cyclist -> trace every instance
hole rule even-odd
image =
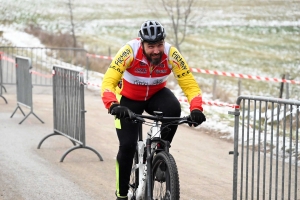
[[[127,121],[124,118],[128,116],[128,111],[133,111],[134,113],[141,114],[145,111],[152,116],[154,111],[162,111],[166,117],[179,117],[181,113],[180,103],[174,94],[166,86],[167,77],[172,71],[190,104],[190,112],[191,120],[199,124],[206,120],[205,115],[203,114],[201,89],[195,80],[186,61],[177,49],[165,41],[166,34],[164,28],[159,22],[152,20],[147,20],[142,24],[138,34],[138,38],[130,41],[119,50],[112,61],[103,78],[101,89],[102,100],[109,113],[116,116],[115,121],[116,130],[119,141],[119,148],[116,160],[116,193],[117,199],[128,199],[127,195],[129,187],[130,174],[138,136],[138,125]],[[167,129],[162,129],[161,137],[165,140],[171,142],[178,126],[171,126]]]

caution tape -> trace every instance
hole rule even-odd
[[[228,72],[223,72],[215,70],[211,70],[194,68],[190,68],[191,72],[208,74],[215,75],[225,76],[239,78],[257,80],[263,81],[280,82],[294,84],[300,84],[300,81],[290,80],[279,78],[273,78],[257,76],[248,75],[236,73]],[[100,55],[92,54],[87,53],[86,56],[89,57],[104,59],[112,60],[113,58],[114,57],[108,56],[104,56]],[[14,63],[16,62],[13,59],[3,55],[3,52],[0,52],[0,60],[4,60]]]
[[[203,105],[213,106],[226,107],[234,108],[239,109],[239,107],[238,105],[223,103],[212,101],[202,101]],[[32,70],[29,72],[35,75],[42,76],[47,78],[51,78],[56,74],[54,70],[53,69],[52,74],[48,75],[43,74],[35,71],[33,70]],[[100,86],[102,85],[89,82],[83,83],[81,81],[81,84],[91,86],[98,87],[102,87]],[[186,97],[177,97],[180,102],[183,102],[188,103],[188,101]],[[67,76],[66,77],[67,79]]]
[[[218,71],[214,70],[207,70],[192,68],[189,69],[193,72],[209,74],[215,75],[219,75],[233,77],[248,79],[252,79],[264,81],[282,82],[287,83],[296,84],[300,84],[300,81],[289,80],[285,79],[272,78],[256,76],[240,74],[235,73],[223,72]]]
[[[272,78],[256,76],[248,75],[241,74],[228,72],[224,72],[213,70],[209,70],[194,68],[190,68],[191,71],[197,73],[201,73],[208,74],[225,76],[232,77],[240,78],[257,80],[264,81],[280,82],[287,83],[296,84],[300,84],[300,81],[290,80],[279,78]],[[88,57],[93,57],[97,58],[113,60],[113,57],[103,56],[91,54],[87,54]]]
[[[89,57],[98,58],[111,60],[114,58],[109,56],[104,56],[92,54],[87,53],[86,56]]]
[[[88,85],[97,87],[101,87],[101,85],[88,82],[85,84]]]
[[[207,101],[203,100],[202,103],[204,105],[215,106],[224,107],[228,107],[238,109],[241,107],[238,105],[225,103],[213,101]],[[180,102],[185,102],[187,103],[188,101],[186,97],[177,97]]]
[[[15,63],[15,60],[9,57],[5,56],[3,52],[0,52],[0,60],[4,60],[12,63]]]
[[[52,74],[48,75],[43,74],[39,72],[32,70],[31,69],[30,73],[36,75],[41,76],[47,78],[52,78],[53,75]]]

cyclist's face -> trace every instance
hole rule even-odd
[[[156,65],[160,63],[161,61],[164,50],[164,42],[163,40],[156,43],[153,43],[143,42],[143,46],[142,44],[144,54],[149,61],[154,65]]]

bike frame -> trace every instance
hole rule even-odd
[[[147,137],[144,141],[143,138],[143,133],[142,129],[143,123],[139,122],[139,129],[137,146],[138,154],[138,163],[135,168],[138,168],[139,178],[139,185],[137,189],[136,190],[136,199],[144,199],[145,189],[147,193],[146,195],[148,200],[153,198],[152,189],[152,162],[155,151],[155,148],[158,142],[164,143],[165,144],[165,148],[164,150],[168,152],[169,150],[169,142],[161,139],[161,123],[158,122],[160,121],[155,120],[150,127],[149,131],[147,133]],[[146,146],[147,152],[147,158],[145,164],[143,164],[144,156],[144,150]],[[147,187],[145,187],[146,183],[147,181]]]
[[[137,190],[136,188],[135,194],[136,200],[143,200],[145,196],[145,189],[146,191],[146,198],[152,200],[153,198],[153,192],[152,188],[153,180],[151,170],[152,172],[152,162],[154,157],[154,153],[157,151],[155,148],[159,142],[164,144],[164,149],[161,151],[169,152],[170,145],[169,141],[161,140],[161,124],[160,119],[171,120],[183,120],[179,117],[163,117],[163,113],[158,111],[154,111],[155,116],[143,116],[139,115],[135,116],[137,120],[133,120],[135,123],[139,123],[138,136],[137,148],[138,154],[138,162],[135,167],[134,170],[138,169],[139,177],[139,181],[138,179],[139,184]],[[150,130],[147,132],[147,136],[145,140],[143,140],[143,132],[142,128],[145,121],[143,118],[149,119],[153,121],[146,123],[151,123]],[[143,163],[144,159],[144,150],[146,146],[147,152],[147,158],[145,163]],[[130,200],[133,195],[132,193],[129,189],[128,194]],[[147,183],[147,187],[145,187],[145,183]],[[178,125],[182,123],[178,123]],[[185,123],[187,122],[182,122]]]
[[[147,199],[152,199],[152,176],[151,172],[152,168],[153,152],[151,152],[151,146],[154,147],[154,141],[151,141],[154,135],[155,137],[155,141],[158,140],[160,141],[160,130],[161,126],[158,122],[154,122],[150,129],[147,133],[147,137],[144,141],[143,138],[142,123],[140,123],[138,145],[137,143],[138,151],[138,166],[137,166],[139,170],[139,185],[136,191],[136,198],[139,199],[143,198],[145,193],[145,189],[147,192]],[[144,156],[144,152],[145,146],[147,149],[147,157],[146,162],[147,163],[143,164]],[[145,184],[147,180],[147,187],[146,189]]]

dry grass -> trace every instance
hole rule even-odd
[[[94,71],[101,73],[105,73],[110,64],[111,60],[108,60],[96,58],[89,58],[89,70]]]
[[[43,45],[50,47],[74,47],[73,42],[72,35],[71,35],[68,33],[61,33],[57,34],[46,32],[48,31],[43,30],[39,27],[37,27],[33,25],[29,25],[24,31],[35,36],[36,37],[40,40]],[[78,48],[82,48],[82,45],[78,44],[77,47]]]
[[[28,34],[32,34],[40,40],[42,44],[48,47],[61,48],[74,48],[72,35],[68,33],[61,33],[57,34],[46,32],[48,31],[43,30],[39,27],[33,26],[35,25],[31,25],[24,29]],[[75,55],[75,51],[74,50],[74,55],[73,57],[69,55],[60,54],[61,59],[62,59],[66,62],[82,66],[88,65],[88,69],[94,71],[102,73],[104,73],[108,67],[111,61],[97,58],[89,58],[88,63],[87,65],[86,63],[87,61],[85,56],[80,55],[82,56]],[[83,50],[83,43],[78,42],[76,48],[82,48]],[[75,62],[74,58],[76,58]]]
[[[215,90],[215,95],[214,93],[215,99],[219,99],[221,102],[232,103],[235,103],[233,102],[232,102],[233,96],[233,94],[229,91],[227,91],[221,88],[219,88]]]

